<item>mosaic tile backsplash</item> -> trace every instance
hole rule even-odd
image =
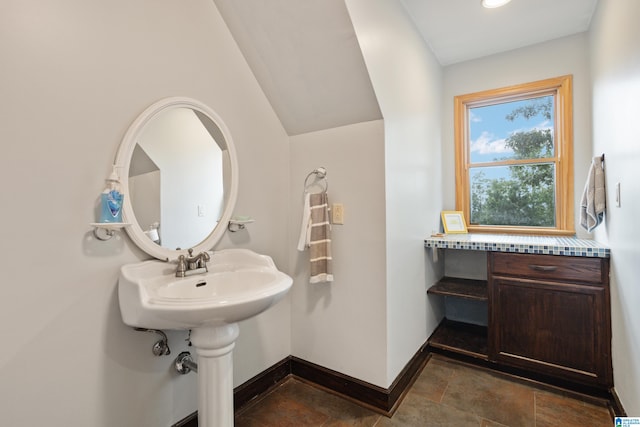
[[[505,252],[539,254],[610,258],[610,249],[597,241],[567,237],[487,234],[456,234],[439,237],[430,237],[425,239],[425,247],[430,248],[453,249]]]

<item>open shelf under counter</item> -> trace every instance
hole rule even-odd
[[[488,301],[488,295],[487,280],[480,280],[466,279],[451,277],[444,277],[426,291],[427,293],[432,294],[481,301]]]
[[[488,348],[487,327],[454,321],[449,320],[445,318],[436,329],[428,340],[428,345],[435,348],[461,354],[486,361],[488,361]]]
[[[451,320],[445,317],[428,340],[429,345],[433,348],[468,356],[486,361],[488,360],[488,327]],[[480,303],[486,306],[488,299],[488,281],[445,276],[427,290],[428,294],[455,298]]]

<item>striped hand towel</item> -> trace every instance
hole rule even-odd
[[[309,235],[310,259],[310,283],[333,282],[330,225],[328,207],[328,198],[327,193],[310,194],[310,231]]]

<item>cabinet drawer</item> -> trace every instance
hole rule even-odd
[[[608,273],[603,266],[603,259],[599,258],[579,257],[546,255],[491,252],[489,258],[489,268],[492,275],[500,275],[533,278],[531,279],[564,280],[601,284],[606,282],[605,277]]]

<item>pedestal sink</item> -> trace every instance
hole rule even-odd
[[[278,270],[270,257],[244,249],[228,249],[213,252],[208,267],[209,272],[182,278],[175,277],[176,265],[160,261],[148,261],[122,266],[119,281],[119,302],[124,323],[133,327],[153,329],[191,329],[191,341],[196,351],[198,367],[198,426],[203,427],[213,427],[234,426],[232,350],[239,331],[237,322],[255,316],[271,307],[287,293],[292,284],[292,279]]]

